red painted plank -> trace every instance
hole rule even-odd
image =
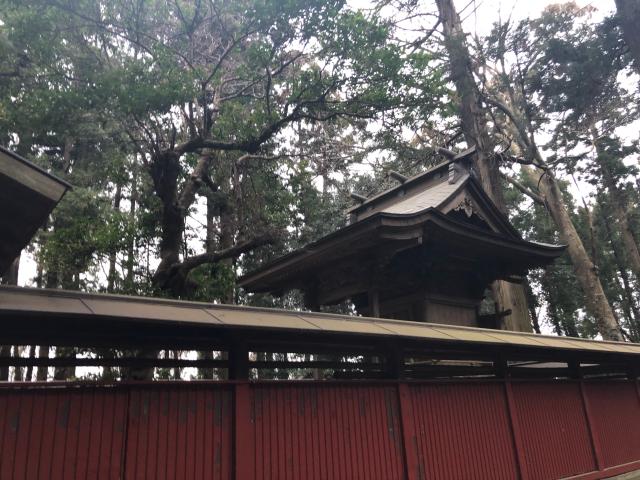
[[[516,461],[504,394],[500,384],[488,384],[474,383],[472,385],[454,384],[413,385],[409,387],[416,426],[419,468],[420,472],[417,478],[442,479],[463,478],[486,479],[512,479],[518,477]]]
[[[585,392],[591,408],[593,431],[599,442],[604,468],[612,467],[635,461],[640,460],[640,407],[634,382],[630,381],[601,381],[597,382],[585,382]]]
[[[255,476],[255,463],[249,460],[254,456],[254,443],[255,437],[252,423],[250,391],[249,385],[245,383],[240,383],[235,385],[235,408],[234,417],[235,439],[234,445],[235,459],[235,478],[238,480],[252,480]]]
[[[55,431],[57,427],[57,411],[59,398],[65,394],[63,393],[46,392],[42,392],[45,399],[44,410],[41,425],[41,434],[40,447],[38,453],[38,469],[37,473],[33,478],[47,479],[52,478],[52,472],[53,456],[55,441]]]
[[[158,391],[158,406],[156,436],[157,436],[155,444],[156,446],[156,475],[159,480],[163,480],[168,479],[168,465],[167,461],[168,457],[167,448],[168,450],[169,424],[169,419],[172,414],[171,409],[171,399],[173,394],[165,389]]]
[[[28,452],[29,458],[26,462],[26,467],[25,478],[30,479],[38,478],[39,466],[43,460],[41,454],[41,446],[45,429],[44,421],[47,405],[47,396],[45,392],[38,391],[33,393],[33,406],[31,414],[32,417],[30,426]]]
[[[361,479],[518,478],[517,468],[503,384],[496,382],[407,383],[286,382],[251,384],[173,384],[27,389],[20,387],[0,390],[0,478],[108,478],[196,478],[231,479],[235,469],[235,478],[278,479],[309,479],[338,478]],[[582,478],[603,478],[640,460],[640,402],[634,382],[602,382],[586,384],[583,404],[578,382],[520,382],[512,385],[512,411],[520,429],[523,460],[531,479],[577,474]],[[586,412],[592,417],[593,438],[601,441],[604,470],[596,473],[584,460],[593,458]]]
[[[520,383],[513,385],[514,402],[521,429],[523,448],[526,453],[526,466],[531,480],[568,477],[596,470],[596,466],[578,382],[551,382]]]
[[[255,479],[282,479],[297,478],[320,479],[326,478],[373,479],[391,479],[404,477],[402,452],[398,449],[396,436],[400,430],[397,412],[397,399],[394,386],[356,386],[320,384],[307,385],[277,384],[251,386],[252,402],[255,406],[255,416],[253,428],[257,457]]]
[[[7,398],[2,443],[2,451],[0,451],[0,478],[12,479],[13,473],[14,459],[20,421],[20,402],[19,393],[13,392],[7,392]]]
[[[31,436],[31,428],[33,417],[33,406],[36,395],[22,393],[21,391],[20,396],[19,416],[14,458],[13,473],[11,479],[20,480],[26,478],[26,469],[28,461],[29,447]]]

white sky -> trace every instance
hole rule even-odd
[[[516,21],[531,17],[537,17],[548,5],[567,3],[567,1],[551,0],[476,0],[460,15],[464,20],[464,28],[467,33],[482,35],[489,33],[492,24],[500,18],[505,19],[511,16],[512,20]],[[594,14],[596,18],[605,16],[609,13],[615,11],[615,5],[614,0],[574,0],[579,7],[591,6],[597,10]],[[454,0],[458,9],[464,8],[468,0]]]

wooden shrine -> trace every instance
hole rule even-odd
[[[295,288],[303,291],[307,308],[317,311],[321,305],[331,305],[350,299],[360,315],[456,325],[497,328],[500,313],[484,316],[479,315],[479,307],[492,281],[499,279],[520,283],[529,269],[546,266],[562,253],[565,247],[527,241],[522,238],[483,190],[472,169],[473,149],[469,149],[415,177],[405,178],[396,174],[399,185],[370,198],[362,198],[361,203],[349,210],[349,222],[347,226],[317,241],[265,265],[240,279],[240,285],[250,292],[269,292],[277,296]]]

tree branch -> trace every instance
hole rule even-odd
[[[514,112],[504,103],[496,99],[492,98],[485,94],[481,92],[483,99],[489,104],[494,106],[504,113],[511,121],[516,128],[524,144],[529,148],[531,147],[531,143],[529,138],[522,124],[516,116]]]
[[[500,171],[500,176],[503,178],[521,192],[531,198],[535,202],[541,205],[545,205],[545,199],[541,195],[537,194],[513,178],[501,172]]]
[[[236,258],[243,254],[262,246],[273,243],[277,237],[273,232],[269,232],[253,238],[249,240],[243,241],[231,247],[214,252],[201,254],[186,258],[182,263],[172,266],[172,269],[178,269],[186,273],[199,266],[205,264],[212,264],[228,258]]]

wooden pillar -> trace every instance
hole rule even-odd
[[[229,380],[248,380],[249,374],[248,350],[245,342],[233,342],[228,353],[229,357],[228,360]]]
[[[386,373],[388,378],[393,379],[401,379],[404,375],[404,353],[400,347],[394,345],[389,349],[389,353],[384,357],[387,363],[386,368]]]

